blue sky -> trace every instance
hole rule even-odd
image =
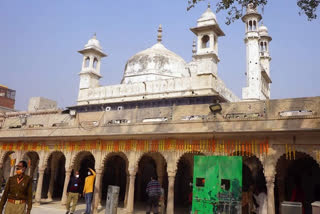
[[[100,80],[102,85],[118,84],[121,79],[126,61],[134,54],[153,45],[156,41],[157,28],[160,23],[163,27],[163,44],[169,49],[177,53],[187,61],[191,60],[193,35],[189,28],[196,26],[196,21],[206,9],[208,3],[202,2],[190,11],[186,11],[187,5],[187,0],[128,0],[119,1],[99,0],[27,0],[0,0],[0,61],[1,65],[0,76],[0,83],[16,90],[16,108],[20,110],[26,109],[30,97],[41,96],[58,101],[60,107],[72,106],[76,103],[82,57],[77,51],[81,49],[95,32],[104,50],[109,56],[102,61],[101,73],[104,77]],[[271,99],[298,97],[320,96],[320,41],[320,19],[308,22],[306,17],[298,15],[299,10],[294,0],[269,0],[269,4],[264,10],[263,19],[273,39],[270,45],[271,60],[271,75],[273,82],[271,86]],[[221,12],[216,15],[220,26],[227,36],[219,39],[219,56],[221,60],[218,66],[218,74],[225,82],[228,87],[241,97],[241,88],[245,86],[245,62],[244,25],[240,20],[228,26],[224,24],[225,13]],[[210,1],[214,10],[215,1]]]

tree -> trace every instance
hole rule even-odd
[[[245,7],[250,3],[252,3],[256,6],[260,6],[263,10],[264,6],[268,3],[268,0],[218,0],[218,3],[216,4],[217,8],[216,12],[218,13],[218,12],[222,10],[226,10],[228,15],[226,18],[226,24],[228,25],[236,20],[237,20],[243,16],[243,12]],[[320,0],[297,0],[297,5],[300,9],[299,15],[304,14],[306,15],[309,21],[310,21],[317,18],[317,9],[320,3]],[[205,0],[188,0],[188,6],[187,10],[189,10],[194,7],[197,3]]]

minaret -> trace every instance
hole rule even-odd
[[[245,39],[246,49],[246,80],[247,84],[245,88],[242,89],[242,99],[247,100],[260,100],[266,98],[262,95],[261,88],[261,70],[260,66],[259,45],[259,41],[258,24],[262,17],[257,11],[253,3],[249,3],[247,7],[246,14],[242,17],[242,21],[245,23],[246,29]]]
[[[80,77],[80,85],[79,89],[81,90],[83,89],[94,88],[99,87],[99,80],[102,76],[101,77],[100,70],[101,60],[102,58],[107,56],[102,50],[102,49],[99,42],[96,38],[96,34],[94,34],[94,35],[88,42],[85,46],[83,50],[77,51],[83,55],[83,60],[81,72],[79,73]]]
[[[269,99],[270,97],[270,83],[272,83],[270,73],[270,64],[271,58],[269,52],[269,43],[272,39],[273,38],[269,36],[267,27],[263,25],[262,24],[259,28],[259,34],[260,38],[259,42],[260,58],[261,69],[262,79],[262,92],[265,96],[265,97]]]
[[[220,28],[217,22],[216,16],[210,8],[209,4],[207,9],[197,21],[197,27],[189,29],[197,36],[197,48],[194,54],[193,53],[193,58],[197,66],[197,75],[210,74],[217,76],[217,65],[219,61],[218,52],[218,37],[226,35]]]

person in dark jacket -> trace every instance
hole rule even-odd
[[[161,192],[161,188],[160,183],[154,178],[156,177],[151,177],[151,181],[147,184],[146,192],[148,196],[147,206],[147,210],[146,214],[150,214],[150,212],[152,209],[153,207],[153,212],[154,214],[158,214],[159,198],[160,200]]]
[[[67,188],[67,197],[66,210],[67,210],[66,214],[73,214],[75,211],[78,200],[81,194],[81,181],[79,177],[79,172],[77,171],[75,171],[74,175],[71,177]],[[70,210],[71,202],[72,204],[71,212]]]

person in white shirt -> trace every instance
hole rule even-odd
[[[266,187],[257,187],[256,190],[255,194],[253,195],[258,205],[257,211],[256,214],[267,214],[267,200]]]

